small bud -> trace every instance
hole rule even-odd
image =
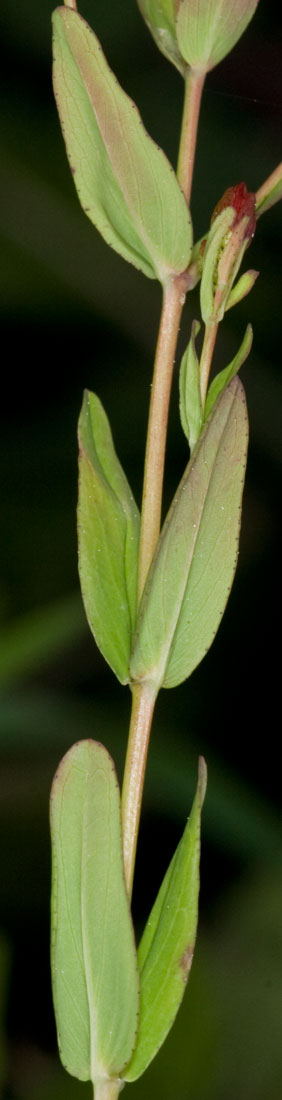
[[[246,236],[249,244],[254,234],[256,227],[256,194],[248,191],[245,182],[230,187],[226,190],[214,209],[211,220],[211,226],[216,218],[222,211],[228,207],[232,207],[235,213],[235,217],[232,226],[233,231],[243,217],[247,217],[248,221],[246,224]]]
[[[211,227],[205,250],[201,288],[201,302],[202,316],[205,323],[218,322],[222,320],[233,285],[245,251],[250,243],[255,231],[256,223],[255,205],[256,197],[254,193],[248,191],[245,183],[241,183],[227,189],[219,202],[216,206],[211,219]]]

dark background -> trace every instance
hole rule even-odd
[[[60,757],[73,741],[89,735],[106,742],[122,775],[130,694],[119,686],[97,651],[86,625],[78,591],[75,516],[77,489],[76,425],[84,386],[97,391],[111,420],[117,450],[139,503],[153,353],[161,301],[160,289],[110,251],[80,210],[67,163],[52,94],[50,71],[50,0],[11,0],[1,6],[2,73],[1,202],[1,361],[0,722],[1,760],[0,793],[1,868],[0,873],[0,1078],[4,1100],[71,1100],[90,1091],[63,1072],[57,1059],[49,976],[49,875],[48,797],[51,780]],[[225,367],[239,346],[248,320],[254,324],[254,345],[242,374],[247,390],[251,435],[238,569],[228,608],[212,649],[187,684],[160,695],[151,742],[137,865],[134,911],[137,928],[141,928],[185,822],[196,781],[197,755],[204,752],[209,768],[209,785],[203,820],[202,890],[198,945],[189,987],[175,1027],[157,1060],[130,1092],[142,1100],[280,1100],[282,1085],[281,780],[280,776],[281,422],[282,206],[278,205],[260,220],[247,263],[262,272],[251,295],[226,317],[219,334],[215,366]],[[206,230],[212,209],[226,187],[243,179],[255,191],[282,158],[281,20],[276,4],[261,0],[255,18],[237,48],[207,79],[201,114],[192,207],[196,238]],[[155,48],[133,0],[84,0],[80,12],[93,24],[118,79],[137,102],[147,128],[175,165],[182,103],[181,78]],[[166,504],[170,499],[188,458],[178,419],[177,378],[178,354],[170,420],[166,477]],[[199,315],[197,290],[188,298],[182,329],[182,347],[189,337],[192,318]]]

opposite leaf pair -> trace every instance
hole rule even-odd
[[[96,1100],[103,1095],[103,1082],[114,1079],[119,1087],[123,1081],[133,1081],[143,1073],[163,1042],[173,1022],[183,995],[192,959],[197,927],[200,847],[200,818],[206,784],[205,762],[200,758],[197,791],[188,823],[161,887],[143,935],[137,956],[123,872],[119,790],[113,763],[105,747],[91,740],[74,745],[60,763],[51,791],[51,822],[53,871],[51,960],[54,1002],[61,1059],[66,1069],[81,1080],[93,1080]]]
[[[212,641],[220,622],[232,583],[236,565],[248,435],[247,415],[244,391],[238,378],[233,378],[221,393],[201,434],[168,513],[148,576],[136,622],[137,560],[138,554],[138,520],[136,506],[114,450],[109,424],[98,398],[90,393],[86,395],[80,419],[79,560],[81,586],[89,624],[103,654],[122,683],[147,681],[156,696],[161,686],[172,688],[187,678],[204,656]],[[243,348],[233,362],[212,385],[224,385],[243,359]]]

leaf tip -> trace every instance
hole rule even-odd
[[[203,756],[199,756],[198,767],[198,794],[201,810],[203,805],[205,798],[207,786],[207,775],[208,777],[206,761]]]

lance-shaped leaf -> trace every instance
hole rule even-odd
[[[147,134],[135,105],[121,88],[106,61],[96,36],[77,12],[67,7],[59,7],[53,15],[54,43],[54,89],[68,155],[81,205],[107,242],[125,258],[150,277],[165,282],[172,273],[181,273],[188,265],[191,252],[191,219],[175,174],[164,153]]]
[[[179,384],[180,406],[180,417],[183,430],[188,440],[191,452],[193,451],[200,434],[203,418],[203,412],[200,389],[199,363],[195,347],[195,339],[201,327],[197,321],[193,321],[192,326],[191,338],[182,358],[180,369]]]
[[[152,682],[155,686],[173,687],[187,678],[202,659],[210,646],[220,623],[230,590],[236,567],[242,496],[246,459],[248,432],[245,396],[240,380],[236,376],[222,393],[203,431],[177,491],[163,528],[145,587],[137,623],[136,636],[131,663],[131,680]]]
[[[51,953],[53,993],[61,1060],[68,1072],[84,1081],[90,1079],[95,1083],[104,1078],[118,1076],[131,1055],[136,1037],[139,994],[139,983],[134,938],[123,874],[119,791],[113,762],[104,747],[90,740],[75,744],[63,758],[54,779],[51,794],[51,823],[53,872]]]
[[[139,532],[139,514],[126,478],[115,452],[109,423],[100,401],[96,395],[86,391],[79,421],[79,490],[78,513],[79,570],[82,593],[88,621],[98,646],[120,681],[124,683],[128,682],[128,670],[132,636],[135,624],[137,581],[137,563]]]
[[[252,325],[248,324],[242,343],[237,353],[229,365],[216,375],[209,387],[205,404],[204,419],[207,420],[216,401],[220,394],[230,381],[236,375],[247,358],[250,352],[253,340],[253,334]]]
[[[200,757],[198,784],[192,810],[183,835],[165,876],[145,929],[138,952],[138,959],[140,974],[140,1019],[137,1042],[132,1059],[124,1074],[126,1081],[133,1081],[142,1074],[164,1041],[173,1023],[184,993],[192,961],[197,928],[199,884],[200,840],[200,821],[206,786],[206,767],[204,759]]]
[[[227,299],[225,308],[225,312],[232,308],[242,300],[246,296],[250,293],[259,275],[259,272],[253,269],[251,269],[242,274],[238,281],[232,289]]]
[[[218,64],[231,50],[244,32],[256,9],[259,0],[179,0],[176,25],[177,39],[180,52],[187,63],[193,68],[206,72]]]

